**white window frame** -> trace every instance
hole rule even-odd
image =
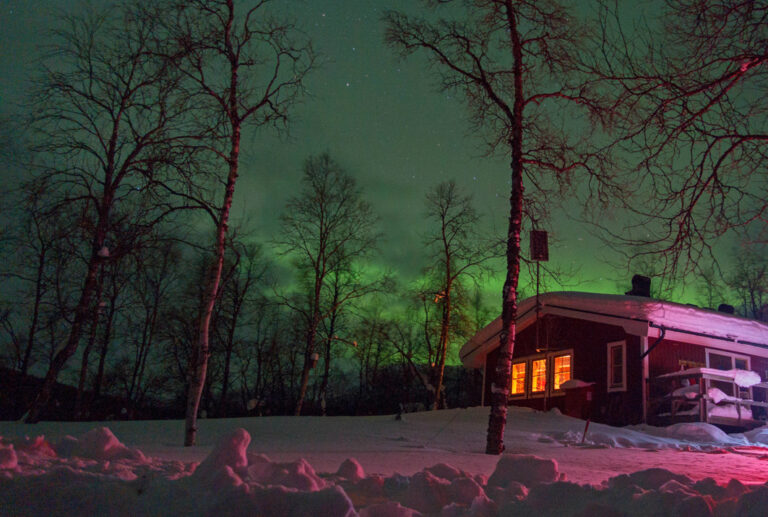
[[[527,398],[542,398],[546,395],[549,396],[550,387],[551,385],[549,381],[550,369],[550,363],[548,355],[542,355],[530,356],[527,360],[528,365],[527,370],[528,377],[527,378]],[[533,391],[533,362],[543,360],[544,360],[545,364],[544,379],[545,389],[541,391]]]
[[[555,370],[554,366],[555,358],[565,356],[570,356],[570,376],[569,380],[573,379],[574,358],[573,349],[550,353],[547,355],[549,368],[547,389],[548,388],[550,395],[557,395],[566,393],[562,388],[558,389],[554,388],[555,384],[554,380],[555,374]]]
[[[520,360],[512,360],[512,367],[516,364],[525,364],[525,374],[523,380],[523,393],[511,394],[511,384],[510,386],[510,390],[509,397],[515,399],[521,399],[528,398],[531,384],[530,378],[531,374],[530,369],[530,361],[525,359]],[[512,378],[509,383],[512,384]]]
[[[746,370],[751,371],[751,360],[750,356],[743,355],[717,349],[706,348],[705,351],[706,362],[707,368],[710,368],[710,354],[714,354],[725,357],[730,357],[731,361],[731,369],[735,369],[735,363],[737,359],[746,360],[747,365]],[[737,386],[734,381],[733,386],[734,391],[733,395],[737,397],[741,396],[742,389],[744,389]],[[751,387],[743,391],[749,399],[753,398],[753,391]],[[707,388],[711,387],[711,381],[707,381]]]
[[[705,351],[707,368],[710,368],[710,354],[714,354],[722,356],[731,358],[731,369],[735,368],[735,360],[738,359],[746,360],[747,366],[747,370],[751,370],[751,360],[750,356],[747,356],[730,352],[724,351],[718,349],[714,349],[706,348]]]
[[[607,365],[606,376],[606,380],[607,392],[623,392],[627,391],[627,372],[626,349],[626,340],[621,340],[607,343],[606,350]],[[620,384],[612,385],[612,373],[613,369],[612,358],[612,350],[617,348],[621,348],[622,366],[622,381]]]
[[[567,355],[571,356],[571,379],[573,379],[574,359],[573,349],[566,349],[543,353],[513,359],[512,364],[522,363],[526,363],[526,372],[524,393],[512,395],[510,390],[509,398],[517,400],[522,399],[532,399],[556,396],[562,396],[566,393],[562,388],[557,390],[553,389],[554,383],[554,358]],[[545,359],[545,390],[533,392],[533,361]]]

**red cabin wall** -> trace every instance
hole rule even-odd
[[[591,417],[597,421],[620,425],[642,422],[643,411],[642,396],[642,372],[641,361],[632,359],[640,356],[640,338],[626,334],[623,327],[546,314],[538,321],[538,347],[550,351],[573,349],[572,378],[595,383],[591,411]],[[626,340],[627,391],[608,393],[607,388],[607,343]],[[517,336],[513,359],[537,354],[537,323],[528,327]],[[532,398],[510,398],[510,404],[542,410],[558,407],[561,411],[565,409],[565,395],[555,395],[546,398],[546,408],[544,397]],[[487,356],[485,401],[490,401],[490,387],[498,351],[498,347]]]
[[[637,424],[643,420],[643,384],[642,337],[627,334],[621,326],[612,325],[553,315],[545,315],[536,323],[528,327],[517,336],[513,359],[537,355],[537,348],[550,351],[573,350],[572,378],[595,383],[591,413],[594,420],[615,425]],[[728,351],[727,342],[720,347],[708,347],[684,342],[665,339],[653,348],[648,356],[649,378],[683,369],[706,366],[706,349]],[[607,343],[626,340],[627,391],[607,392]],[[560,394],[546,398],[510,398],[510,404],[542,410],[554,408],[565,409],[565,397]],[[487,404],[490,399],[490,388],[498,352],[497,347],[487,356],[486,371],[485,400]],[[751,369],[759,373],[763,381],[768,381],[768,358],[739,353],[750,357]],[[756,390],[754,397],[761,401],[765,392]],[[656,338],[648,338],[648,346],[653,346]],[[658,397],[660,393],[650,393],[650,398]],[[652,383],[650,389],[656,390]]]
[[[668,340],[664,340],[655,347],[649,354],[649,377],[653,378],[661,374],[673,372],[689,368],[706,366],[706,362],[705,347],[698,345]],[[649,338],[649,346],[653,346],[653,338]]]

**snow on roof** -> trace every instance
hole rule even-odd
[[[664,328],[666,339],[734,349],[741,352],[768,357],[768,324],[734,315],[683,304],[637,296],[574,292],[552,292],[539,295],[539,315],[551,314],[621,326],[630,335],[657,337]],[[460,349],[460,358],[466,367],[481,368],[485,356],[498,346],[498,335],[501,329],[500,316],[482,329]],[[536,320],[536,296],[524,300],[518,305],[517,332],[521,331]]]

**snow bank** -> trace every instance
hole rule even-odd
[[[129,448],[122,444],[108,428],[102,427],[90,431],[79,438],[68,436],[57,445],[55,452],[61,457],[71,457],[75,456],[89,459],[106,461],[111,460],[131,460],[145,463],[146,459],[141,451]]]
[[[731,437],[719,428],[713,425],[701,422],[693,422],[689,423],[681,423],[672,425],[666,428],[666,436],[678,440],[683,440],[691,442],[706,443],[714,443],[721,444],[728,443],[733,444],[735,439]]]
[[[18,462],[18,458],[13,446],[14,445],[0,445],[0,469],[16,469]]]
[[[535,456],[523,455],[506,455],[501,457],[494,472],[490,477],[488,481],[488,486],[508,486],[510,482],[516,482],[527,486],[531,486],[536,484],[553,482],[559,480],[561,476],[558,471],[558,465],[556,461],[552,459],[543,459]]]
[[[768,510],[768,485],[749,487],[735,480],[723,485],[710,478],[698,480],[658,467],[615,476],[597,485],[568,482],[556,460],[527,454],[502,454],[490,476],[472,474],[447,463],[439,463],[410,475],[368,475],[355,458],[346,458],[335,473],[318,474],[304,458],[291,462],[272,462],[268,457],[248,450],[252,436],[240,428],[221,439],[200,465],[154,459],[122,444],[108,428],[97,428],[77,438],[68,436],[52,447],[42,438],[9,441],[0,439],[0,514],[49,515],[244,515],[311,515],[323,517],[413,517],[421,515],[492,517],[498,515],[562,516],[575,515],[764,515]],[[671,436],[715,442],[729,437],[699,424],[680,424],[665,430]],[[749,432],[750,441],[766,439],[766,429]]]
[[[757,444],[764,445],[768,446],[768,427],[764,426],[743,433],[744,438],[753,444]]]

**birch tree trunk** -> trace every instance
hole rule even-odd
[[[197,419],[200,402],[207,375],[208,360],[210,356],[209,331],[211,319],[219,288],[223,266],[229,217],[237,178],[241,129],[237,118],[238,122],[232,129],[231,145],[229,159],[229,172],[226,185],[224,201],[219,214],[216,234],[215,255],[214,261],[211,267],[204,295],[203,311],[200,318],[197,335],[197,340],[187,397],[184,446],[195,446],[198,428]],[[237,83],[237,69],[233,69],[231,78],[234,83],[231,90],[230,103],[231,113],[236,113],[237,108],[235,95]]]
[[[522,118],[523,111],[522,66],[522,47],[515,14],[509,0],[506,7],[513,57],[513,77],[514,93],[512,126],[512,136],[510,142],[512,159],[511,164],[511,184],[510,207],[506,254],[507,262],[507,272],[503,289],[502,306],[502,328],[499,339],[500,343],[499,353],[493,374],[491,389],[491,408],[487,433],[486,454],[501,454],[504,449],[503,439],[506,423],[512,360],[516,336],[517,292],[520,267],[520,236],[522,224],[523,204]]]
[[[78,304],[75,309],[74,319],[65,345],[59,350],[55,354],[43,382],[37,395],[23,419],[27,423],[35,423],[39,421],[41,412],[49,402],[53,387],[59,374],[71,356],[75,353],[83,332],[83,326],[90,318],[92,300],[97,290],[98,275],[103,258],[98,255],[104,244],[106,233],[106,220],[107,214],[103,214],[97,227],[92,247],[92,251]],[[110,199],[106,202],[112,203]]]
[[[196,88],[196,95],[208,97],[211,126],[203,128],[199,136],[203,146],[215,157],[224,161],[228,172],[222,205],[211,211],[216,227],[214,254],[204,292],[201,317],[198,324],[193,363],[189,368],[184,445],[195,445],[197,431],[197,414],[205,385],[210,352],[209,333],[212,315],[219,291],[231,206],[238,174],[241,131],[247,121],[257,127],[268,127],[287,122],[289,109],[303,90],[303,79],[312,68],[314,56],[310,43],[289,23],[282,23],[269,11],[268,2],[260,1],[242,9],[236,9],[235,0],[200,0],[196,2],[177,2],[178,18],[165,25],[179,45],[179,67]],[[222,85],[219,80],[223,69],[230,73]]]

